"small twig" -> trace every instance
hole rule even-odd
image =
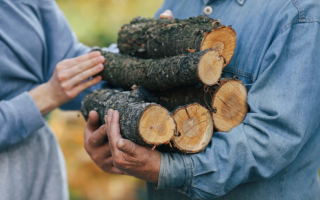
[[[217,108],[215,107],[213,107],[212,110],[213,113],[216,113],[217,112]]]
[[[212,28],[216,28],[214,27],[216,23],[219,23],[221,25],[220,19],[217,20],[219,21],[214,21],[212,24]]]
[[[234,77],[233,75],[233,80],[239,80],[239,78],[236,74]]]
[[[81,113],[80,110],[77,114],[77,117],[81,117]]]
[[[154,150],[157,146],[158,145],[154,145],[152,149],[150,150]]]
[[[179,131],[175,130],[174,132],[174,136],[179,137],[181,136],[181,133]]]
[[[137,85],[133,85],[131,88],[133,91],[134,89],[134,95],[138,94],[137,93],[137,89],[138,89]]]

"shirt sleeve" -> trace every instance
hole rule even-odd
[[[318,89],[320,82],[319,78],[320,74],[319,66],[320,60],[320,26],[318,22],[310,22],[308,23],[297,23],[279,33],[270,46],[263,59],[257,81],[253,84],[248,94],[247,102],[251,109],[242,123],[229,132],[214,132],[210,145],[203,151],[205,152],[191,155],[171,154],[162,153],[158,189],[175,188],[193,198],[210,199],[222,196],[237,186],[243,183],[265,179],[272,177],[291,163],[312,135],[316,134],[319,124],[320,115],[319,108],[320,90]]]
[[[28,92],[25,92],[8,101],[0,101],[0,125],[1,123],[0,130],[0,151],[12,145],[13,145],[26,138],[32,133],[33,133],[43,126],[44,126],[44,121],[40,112]]]

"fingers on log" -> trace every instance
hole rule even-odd
[[[116,90],[99,90],[87,95],[82,102],[82,113],[87,120],[90,110],[96,110],[99,114],[101,123],[104,123],[104,116],[109,108],[118,110],[120,114],[120,130],[123,137],[141,145],[156,147],[160,149],[166,144],[163,149],[169,149],[173,152],[194,153],[202,151],[210,143],[214,129],[218,131],[229,131],[240,124],[248,111],[246,89],[240,81],[232,79],[221,79],[222,71],[225,66],[229,64],[234,54],[237,39],[235,31],[230,27],[222,25],[219,21],[203,16],[184,20],[174,19],[150,19],[138,17],[122,27],[118,36],[118,46],[122,54],[113,54],[94,47],[93,51],[100,51],[105,58],[104,69],[100,74],[104,80],[115,83],[124,87],[130,87],[135,84],[132,91],[121,92]],[[168,112],[176,109],[172,115]]]
[[[174,135],[176,129],[176,125],[174,120],[167,109],[154,103],[145,103],[143,100],[143,96],[139,96],[137,100],[136,91],[126,91],[122,92],[110,89],[98,90],[86,95],[82,102],[82,112],[87,120],[88,113],[92,110],[98,111],[101,124],[104,124],[104,117],[107,113],[109,109],[119,110],[120,122],[119,121],[120,131],[123,138],[130,140],[138,144],[146,146],[151,146],[170,142]]]

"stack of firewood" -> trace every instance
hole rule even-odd
[[[237,126],[243,121],[248,109],[246,101],[247,97],[247,90],[241,82],[233,78],[221,78],[223,68],[229,63],[233,56],[236,44],[236,32],[230,27],[222,25],[219,21],[203,16],[183,20],[134,18],[130,23],[123,26],[118,34],[118,47],[121,54],[110,53],[97,48],[92,49],[96,51],[100,51],[105,58],[104,69],[101,75],[104,80],[114,83],[125,88],[131,87],[133,90],[123,91],[109,89],[94,91],[85,97],[82,104],[82,113],[87,120],[90,110],[96,110],[99,114],[101,123],[104,124],[104,117],[109,109],[118,110],[120,115],[120,129],[123,137],[141,145],[156,147],[167,143],[170,150],[186,153],[195,153],[204,149],[211,140],[214,130],[226,132]]]

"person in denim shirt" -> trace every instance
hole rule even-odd
[[[94,160],[104,171],[117,173],[120,169],[122,174],[128,174],[148,181],[148,199],[196,199],[261,200],[280,199],[301,200],[308,199],[315,200],[320,199],[320,187],[317,172],[320,165],[320,54],[320,1],[316,0],[182,0],[166,0],[155,16],[158,17],[164,10],[171,10],[175,18],[186,18],[205,14],[214,19],[221,19],[221,24],[232,25],[237,34],[237,44],[233,58],[228,66],[224,69],[224,73],[231,76],[237,75],[246,86],[248,90],[248,103],[250,110],[241,124],[228,132],[215,132],[210,143],[204,152],[190,155],[167,153],[160,153],[140,146],[120,137],[118,124],[119,116],[118,112],[110,110],[106,119],[107,125],[96,130],[97,116],[95,112],[90,113],[90,118],[85,131],[87,139],[86,148]],[[92,136],[96,139],[107,134],[111,142],[95,146],[90,143]],[[166,16],[171,14],[167,11]]]

